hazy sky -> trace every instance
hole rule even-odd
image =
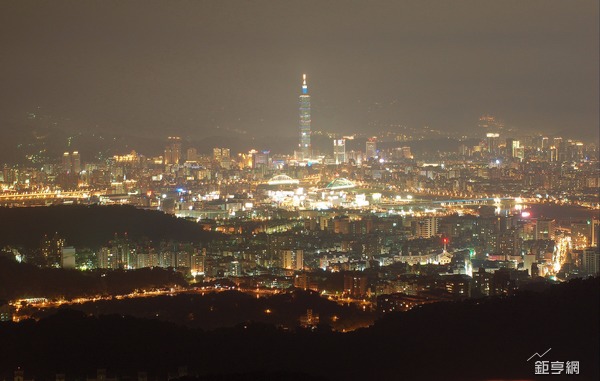
[[[296,135],[298,122],[298,100],[302,73],[307,73],[313,102],[313,128],[343,132],[367,131],[398,123],[413,127],[427,126],[455,131],[473,129],[480,114],[489,112],[522,129],[593,131],[598,129],[599,12],[597,0],[396,1],[282,1],[0,1],[0,121],[16,119],[37,108],[58,118],[69,118],[73,125],[101,130],[128,130],[135,134],[181,134],[196,138],[218,134],[218,129],[243,130],[254,136],[277,130],[282,135]]]

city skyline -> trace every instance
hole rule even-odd
[[[128,2],[116,8],[107,3],[53,4],[3,3],[1,48],[5,53],[0,72],[4,85],[0,91],[0,133],[5,134],[32,114],[53,116],[52,123],[66,128],[100,132],[122,131],[141,136],[162,131],[194,138],[210,135],[269,136],[274,131],[283,136],[295,136],[297,106],[293,96],[298,73],[310,73],[312,80],[314,129],[345,133],[380,131],[404,125],[414,128],[429,127],[457,133],[472,130],[481,115],[488,113],[503,119],[508,126],[527,131],[569,132],[588,137],[597,137],[598,113],[598,10],[596,2],[463,2],[453,6],[437,3],[383,1],[372,4],[333,2],[327,5],[314,2],[278,4],[263,1],[253,5],[233,3],[195,3],[181,4]]]
[[[598,0],[457,0],[314,0],[78,1],[0,0],[0,344],[0,380],[112,381],[367,380],[530,380],[542,375],[599,380],[600,263],[599,8]]]

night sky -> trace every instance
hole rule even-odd
[[[0,132],[32,111],[49,115],[66,127],[94,131],[125,131],[137,135],[176,133],[194,138],[236,132],[262,137],[274,131],[281,135],[295,136],[298,128],[298,100],[302,73],[307,73],[313,104],[313,129],[350,133],[392,129],[389,125],[424,126],[456,132],[472,130],[481,114],[489,113],[503,119],[506,124],[527,131],[569,131],[596,136],[598,128],[599,9],[597,0],[435,1],[312,1],[0,1]]]

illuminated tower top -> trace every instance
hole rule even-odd
[[[308,89],[306,79],[306,74],[303,74],[303,81],[302,90],[302,94],[308,94]]]

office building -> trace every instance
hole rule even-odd
[[[80,155],[78,151],[74,151],[71,156],[72,162],[72,167],[71,165],[72,171],[73,173],[78,174],[81,172],[81,159]]]
[[[335,164],[337,165],[346,163],[345,141],[345,139],[334,139],[333,142],[334,156]]]
[[[164,155],[164,165],[178,165],[181,160],[181,138],[174,136],[168,138],[168,144],[165,148]]]
[[[186,160],[190,162],[195,162],[198,160],[198,156],[197,149],[195,148],[189,148],[187,149]]]
[[[368,139],[366,143],[365,156],[367,161],[378,156],[377,151],[377,144],[376,139],[377,138],[373,137]]]
[[[490,133],[486,133],[487,143],[487,147],[488,153],[492,154],[493,155],[498,154],[499,136],[501,136],[497,133],[488,132]]]

